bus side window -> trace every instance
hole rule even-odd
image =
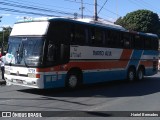
[[[106,35],[106,40],[105,44],[107,47],[116,48],[122,48],[123,46],[122,40],[121,37],[121,32],[112,30],[107,30]]]
[[[131,45],[131,42],[130,35],[126,33],[123,34],[124,47],[125,48],[130,49]]]
[[[93,46],[95,42],[95,33],[94,29],[91,29],[90,31],[91,37],[91,41],[90,41]]]
[[[151,49],[151,43],[150,39],[146,38],[145,39],[145,49],[147,50]]]
[[[48,48],[47,61],[51,62],[55,61],[56,57],[56,48],[54,44],[50,44],[49,43]]]
[[[159,48],[159,40],[156,38],[155,42],[156,41],[155,49],[153,50],[158,50]]]
[[[108,47],[112,47],[112,42],[111,35],[111,31],[109,30],[107,30],[105,36],[105,46]]]
[[[71,35],[71,44],[74,45],[85,45],[86,41],[86,28],[82,25],[74,25],[72,26]]]
[[[157,38],[151,38],[151,47],[152,45],[151,49],[154,50],[158,50],[159,46],[159,43]]]
[[[140,49],[138,50],[144,49],[145,41],[144,43],[145,39],[143,36],[137,35],[135,37],[134,45],[135,49]]]
[[[96,28],[91,28],[90,31],[90,41],[91,45],[97,47],[101,47],[105,45],[103,45],[104,43],[104,37],[103,33],[104,33],[102,29]]]
[[[118,48],[123,48],[123,44],[124,46],[123,42],[124,42],[122,38],[122,33],[119,31],[115,31],[114,34],[114,38],[115,44],[114,42],[115,46],[113,47]]]

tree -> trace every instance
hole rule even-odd
[[[153,33],[157,34],[159,32],[160,28],[160,23],[159,18],[157,14],[152,12],[153,11],[145,10],[139,10],[129,13],[125,16],[123,18],[121,17],[118,19],[117,20],[115,23],[122,26],[127,29],[141,32],[146,32]]]
[[[123,23],[124,25],[123,21],[123,18],[121,17],[119,17],[116,21],[115,23],[119,25],[124,26]]]
[[[3,29],[0,33],[0,47],[3,47],[7,45],[8,40],[10,33],[12,29],[11,27],[3,27]],[[4,36],[4,44],[3,41],[3,34]]]

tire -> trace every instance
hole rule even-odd
[[[138,80],[143,80],[144,76],[144,70],[141,68],[139,68],[137,72],[137,77],[136,75],[137,79]]]
[[[131,82],[135,81],[136,77],[136,73],[134,68],[129,68],[127,75],[127,81]]]
[[[78,87],[79,85],[79,79],[80,81],[78,74],[75,73],[75,72],[72,72],[68,73],[68,74],[66,78],[66,85],[65,86],[70,89],[74,89]]]

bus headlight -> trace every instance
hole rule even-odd
[[[10,75],[10,71],[6,70],[5,69],[5,74]]]
[[[40,74],[28,73],[28,77],[35,78],[40,78]]]

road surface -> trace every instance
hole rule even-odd
[[[85,86],[75,90],[58,89],[40,90],[18,86],[8,86],[6,85],[0,86],[0,112],[7,111],[13,111],[24,112],[35,111],[39,112],[48,111],[48,116],[57,116],[53,118],[59,120],[69,120],[73,119],[84,120],[92,119],[92,120],[107,119],[115,120],[118,119],[123,120],[125,119],[130,120],[134,119],[139,120],[151,120],[155,119],[159,120],[160,118],[160,73],[150,77],[146,77],[145,80],[130,83],[122,81],[108,82],[104,84],[100,84]],[[141,112],[146,111],[159,111],[159,117],[153,117],[155,118],[149,117],[124,117],[128,113],[122,111],[130,111],[130,113],[137,114],[134,112],[139,111]],[[23,118],[2,118],[8,120],[13,120],[22,119]],[[53,120],[52,117],[44,117],[43,120]],[[78,111],[85,111],[84,113],[76,112]],[[109,112],[111,111],[117,111],[115,112]],[[90,115],[92,117],[86,117]],[[54,111],[58,111],[57,113]],[[116,113],[119,112],[121,113]],[[38,118],[33,118],[36,119]]]

